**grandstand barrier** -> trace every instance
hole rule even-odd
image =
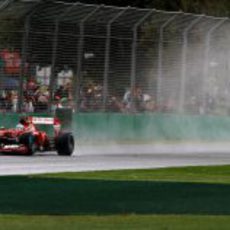
[[[79,141],[78,143],[83,144],[97,143],[122,142],[126,143],[133,142],[137,143],[171,141],[230,141],[230,117],[216,116],[203,116],[199,115],[193,116],[166,114],[157,113],[153,114],[132,114],[134,115],[117,113],[78,113],[72,115],[72,122],[69,121],[69,114],[67,112],[62,114],[67,116],[67,123],[64,122],[64,126],[69,129],[71,126],[76,137]],[[0,114],[0,125],[8,128],[13,127],[17,124],[20,114]],[[39,116],[50,116],[47,114],[39,114]],[[65,121],[64,116],[61,120]]]
[[[83,142],[98,141],[107,143],[107,141],[130,142],[145,142],[178,141],[230,141],[230,117],[208,116],[191,116],[167,114],[137,114],[133,115],[121,114],[106,114],[98,113],[96,114],[79,114],[75,116],[73,120],[74,124],[74,128],[79,137]]]

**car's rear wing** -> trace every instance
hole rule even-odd
[[[57,136],[60,132],[61,128],[61,124],[59,119],[56,117],[35,117],[31,116],[30,118],[29,116],[30,121],[35,125],[48,125],[53,126],[54,132],[55,135]]]
[[[54,117],[30,117],[31,122],[36,125],[36,124],[47,125],[60,125],[60,122],[58,118]]]

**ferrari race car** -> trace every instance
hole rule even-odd
[[[34,117],[30,116],[32,117],[28,117],[30,124],[35,128],[31,131],[23,129],[15,128],[11,129],[1,128],[0,131],[0,153],[31,155],[35,154],[38,151],[57,151],[58,155],[64,155],[69,156],[73,153],[74,149],[74,139],[73,135],[69,132],[61,132],[61,124],[59,119],[55,117]],[[51,126],[52,130],[52,135],[48,135],[47,131],[42,131],[37,128],[41,125],[44,126]]]

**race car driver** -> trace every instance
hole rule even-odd
[[[35,132],[37,136],[36,140],[37,148],[39,148],[41,152],[42,151],[44,150],[44,142],[45,144],[47,140],[47,136],[43,133],[45,132],[37,132],[37,129],[33,123],[30,117],[22,117],[21,119],[20,117],[19,123],[16,127],[20,132],[22,134],[28,133],[32,133],[34,136]]]
[[[22,117],[21,119],[20,117],[19,124],[17,124],[16,129],[22,130],[22,131],[26,133],[27,132],[35,132],[36,130],[36,128],[29,118],[30,117]]]

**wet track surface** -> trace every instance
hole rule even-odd
[[[123,169],[172,167],[176,166],[205,165],[219,165],[230,164],[230,144],[202,144],[190,145],[186,144],[178,145],[173,144],[169,145],[161,145],[133,145],[87,146],[77,147],[75,152],[72,157],[58,156],[55,152],[39,153],[33,156],[12,156],[0,155],[0,175],[32,174],[36,173],[57,172],[88,171],[104,170]]]

